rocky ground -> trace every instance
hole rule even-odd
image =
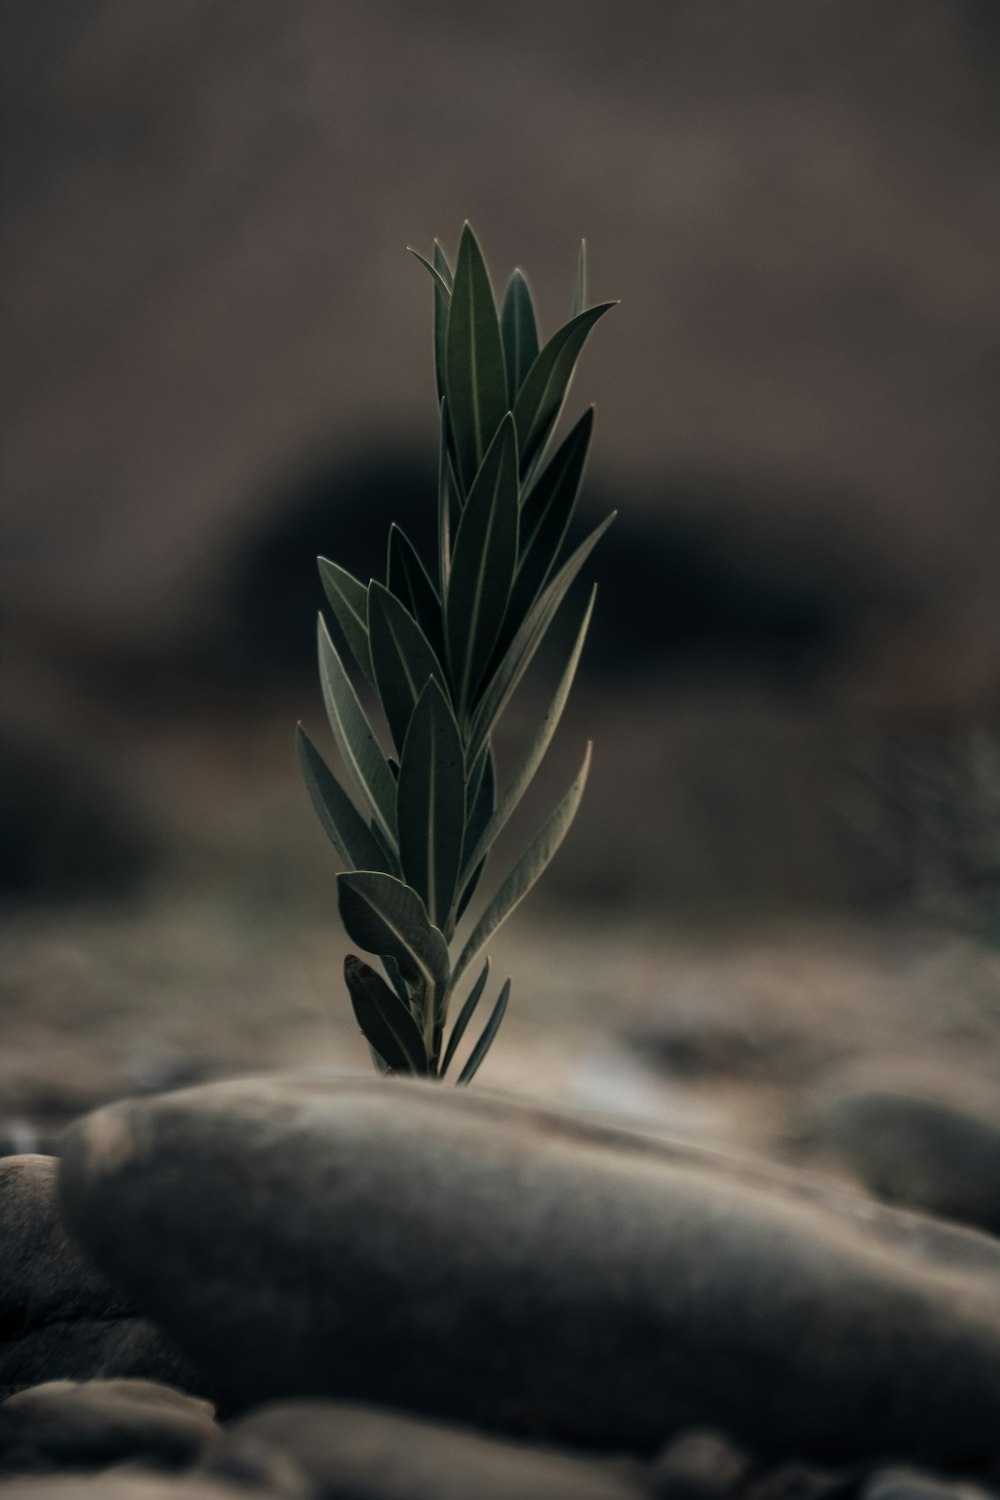
[[[15,1496],[228,1497],[608,1497],[861,1497],[865,1500],[970,1499],[1000,1483],[1000,1101],[996,1088],[1000,1017],[996,952],[942,931],[812,922],[681,934],[643,915],[576,921],[568,904],[520,914],[493,956],[516,979],[511,1014],[478,1083],[467,1093],[372,1081],[336,979],[342,947],[335,925],[229,881],[214,894],[167,883],[138,905],[23,911],[3,925],[3,1150],[0,1166],[0,1494]]]

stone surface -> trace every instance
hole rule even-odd
[[[520,1443],[511,1443],[437,1422],[351,1404],[314,1400],[276,1404],[259,1410],[227,1430],[203,1463],[203,1469],[219,1477],[250,1473],[262,1454],[284,1455],[296,1465],[314,1494],[355,1500],[533,1500],[645,1500],[649,1489],[640,1481],[638,1464],[634,1478],[607,1462]]]
[[[69,1238],[60,1220],[56,1199],[57,1159],[38,1155],[20,1155],[0,1159],[0,1329],[6,1338],[52,1320],[86,1316],[109,1319],[134,1310],[120,1293],[87,1262]]]
[[[992,1493],[975,1484],[940,1479],[906,1468],[881,1470],[868,1480],[861,1491],[861,1500],[990,1500]]]
[[[165,1477],[136,1468],[100,1474],[63,1474],[48,1477],[20,1476],[0,1481],[0,1497],[4,1500],[315,1500],[314,1496],[287,1496],[280,1491],[255,1487],[237,1489],[206,1476]]]
[[[957,1080],[947,1083],[874,1085],[870,1083],[847,1084],[817,1117],[819,1135],[845,1159],[869,1189],[885,1199],[981,1227],[1000,1235],[1000,1101],[986,1100]]]
[[[328,1083],[279,1078],[209,1086],[109,1107],[74,1126],[66,1137],[62,1186],[67,1219],[97,1263],[207,1368],[235,1404],[314,1394],[374,1402],[577,1445],[653,1451],[683,1426],[715,1426],[755,1451],[822,1461],[879,1455],[971,1461],[994,1445],[1000,1398],[1000,1246],[987,1237],[788,1178],[493,1098],[416,1084]]]
[[[747,1456],[734,1447],[723,1434],[707,1429],[695,1429],[678,1435],[656,1461],[652,1475],[653,1490],[658,1500],[717,1500],[737,1491],[750,1468]]]
[[[53,1468],[98,1468],[123,1459],[135,1458],[167,1468],[178,1468],[194,1462],[203,1447],[217,1434],[210,1404],[170,1387],[143,1380],[95,1380],[83,1383],[64,1380],[50,1382],[18,1393],[0,1404],[0,1472]]]
[[[0,1159],[0,1399],[54,1378],[87,1379],[93,1376],[138,1376],[186,1385],[199,1383],[190,1365],[86,1259],[67,1235],[59,1216],[56,1200],[57,1161],[45,1156],[14,1156]]]

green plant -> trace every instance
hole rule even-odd
[[[613,303],[586,307],[586,249],[582,245],[572,318],[540,348],[530,290],[519,269],[510,277],[499,313],[478,241],[466,223],[453,272],[437,241],[431,261],[418,256],[433,276],[435,357],[440,429],[436,579],[397,525],[390,529],[386,582],[363,583],[323,557],[318,565],[329,606],[360,673],[377,696],[396,754],[386,758],[322,616],[319,621],[319,666],[325,704],[336,744],[359,797],[356,806],[299,725],[298,751],[313,806],[348,870],[338,876],[340,915],[352,942],[381,960],[386,977],[352,954],[345,961],[345,976],[355,1014],[379,1072],[444,1077],[487,986],[490,960],[484,962],[445,1041],[450,1003],[470,967],[555,854],[575,815],[588,773],[590,744],[574,782],[486,905],[454,960],[449,951],[480,881],[491,847],[521,799],[549,746],[572,683],[593,608],[592,591],[555,695],[521,764],[502,791],[496,783],[492,743],[494,729],[572,583],[613,514],[568,555],[566,543],[591,437],[592,408],[577,421],[543,469],[542,465],[588,333]],[[457,1082],[471,1080],[499,1029],[511,987],[506,980]]]

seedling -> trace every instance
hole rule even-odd
[[[593,609],[592,590],[554,696],[520,765],[504,787],[497,787],[492,742],[495,728],[569,589],[614,514],[570,552],[566,545],[591,437],[594,410],[588,409],[544,462],[579,355],[592,328],[614,303],[586,306],[586,254],[581,248],[572,318],[541,347],[529,286],[519,269],[511,275],[499,312],[479,244],[467,223],[453,270],[437,241],[431,260],[418,256],[433,277],[435,357],[440,430],[436,560],[433,577],[400,527],[390,528],[386,580],[363,583],[334,562],[318,559],[326,599],[358,672],[376,695],[395,754],[384,755],[341,653],[319,617],[319,668],[327,715],[355,796],[350,796],[299,725],[298,748],[310,800],[346,868],[338,877],[339,910],[347,933],[359,948],[380,960],[385,976],[353,954],[345,960],[345,978],[358,1022],[379,1072],[444,1078],[488,986],[490,965],[486,957],[447,1033],[453,1000],[489,941],[539,878],[567,833],[582,797],[590,760],[590,744],[572,785],[507,874],[459,947],[455,935],[476,894],[492,847],[525,793],[552,739],[572,684]],[[470,1082],[496,1036],[511,992],[506,979],[457,1081]]]

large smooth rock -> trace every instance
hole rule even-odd
[[[179,1468],[192,1463],[217,1433],[210,1404],[162,1384],[141,1380],[98,1380],[80,1382],[53,1381],[16,1394],[0,1404],[0,1471],[100,1468],[125,1459],[141,1459],[158,1467]]]
[[[1000,1246],[985,1236],[805,1185],[766,1170],[728,1168],[713,1158],[482,1095],[398,1082],[329,1083],[282,1078],[214,1085],[110,1106],[72,1127],[65,1144],[61,1191],[68,1220],[98,1264],[209,1369],[236,1404],[314,1393],[367,1401],[582,1445],[652,1450],[682,1426],[715,1426],[757,1451],[841,1459],[883,1455],[971,1460],[994,1447],[1000,1399]]]
[[[861,1500],[990,1500],[994,1493],[977,1485],[945,1480],[929,1475],[906,1469],[880,1471],[870,1478],[861,1491]]]
[[[255,1486],[235,1489],[225,1482],[214,1480],[207,1476],[190,1476],[166,1477],[137,1470],[96,1474],[64,1474],[46,1477],[22,1476],[0,1481],[0,1497],[4,1500],[317,1500],[314,1495],[292,1495],[285,1491]]]
[[[1000,1097],[985,1098],[983,1089],[970,1088],[967,1081],[949,1079],[943,1082],[890,1082],[882,1086],[862,1081],[841,1088],[817,1116],[818,1135],[847,1160],[867,1187],[885,1199],[978,1226],[1000,1235]]]
[[[352,1404],[313,1400],[275,1404],[257,1411],[227,1430],[202,1464],[203,1470],[221,1478],[246,1477],[263,1456],[286,1456],[302,1475],[309,1494],[362,1500],[546,1500],[648,1500],[649,1490],[637,1474],[634,1480],[602,1460],[586,1460],[567,1453],[493,1438],[449,1425]]]
[[[137,1312],[137,1307],[88,1262],[67,1234],[60,1217],[56,1197],[57,1162],[54,1158],[30,1155],[0,1158],[0,1400],[20,1390],[55,1379],[85,1380],[95,1376],[141,1377],[197,1387],[200,1379],[176,1349]]]

